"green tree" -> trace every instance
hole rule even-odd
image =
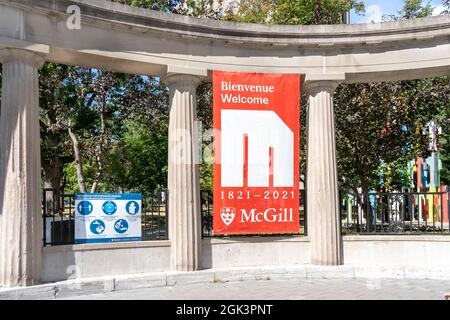
[[[113,152],[112,160],[108,169],[114,172],[110,176],[120,178],[117,184],[123,187],[127,190],[150,193],[157,189],[162,189],[166,187],[167,183],[167,157],[168,147],[167,143],[168,127],[167,121],[161,121],[150,128],[149,126],[141,121],[129,121],[127,124],[127,132],[123,139],[123,144]]]
[[[359,13],[364,12],[364,5],[362,1],[348,0],[324,0],[320,1],[314,0],[278,0],[276,3],[271,22],[279,24],[299,24],[303,25],[318,24],[338,24],[343,22],[342,19],[343,14],[352,9]]]
[[[178,6],[181,1],[182,0],[112,0],[113,2],[117,2],[128,5],[138,7],[154,10],[161,11],[171,11]]]
[[[422,0],[405,0],[402,9],[395,14],[382,16],[384,21],[391,21],[389,20],[397,21],[401,20],[418,18],[427,17],[431,15],[433,11],[433,7],[431,5],[429,1],[424,5],[422,5]]]
[[[125,170],[117,170],[117,162],[115,167],[111,162],[120,150],[122,141],[132,126],[129,122],[138,119],[145,122],[152,127],[157,123],[164,119],[163,114],[167,114],[167,97],[166,90],[160,86],[159,82],[152,78],[136,75],[129,75],[94,69],[76,68],[68,82],[75,89],[72,95],[71,112],[68,118],[68,129],[72,142],[78,179],[78,189],[83,192],[87,183],[91,186],[90,191],[95,192],[100,186],[102,191],[109,188],[100,182],[108,181],[121,181],[112,176],[115,172],[120,172]],[[107,170],[114,166],[116,170]]]
[[[65,96],[68,92],[64,82],[68,75],[70,67],[47,62],[40,71],[39,82],[39,88],[40,100],[39,100],[41,151],[41,163],[43,180],[45,188],[50,188],[54,190],[55,199],[59,199],[60,195],[64,192],[67,180],[64,174],[64,166],[73,161],[73,156],[71,151],[71,147],[68,141],[67,129],[65,125],[67,113],[67,108]],[[60,206],[59,201],[53,202],[53,195],[49,192],[47,202],[47,208],[52,209],[59,210]],[[55,203],[55,208],[52,207]]]
[[[230,10],[225,13],[223,19],[239,22],[280,24],[293,25],[326,24],[333,24],[342,23],[343,14],[353,9],[358,13],[364,12],[364,4],[362,1],[348,0],[280,0],[276,1],[268,0],[242,0],[236,14]]]
[[[442,125],[447,122],[445,115],[450,97],[449,80],[447,76],[439,78],[383,83],[353,84],[341,85],[335,95],[336,128],[337,132],[338,171],[342,185],[356,192],[360,188],[364,191],[383,187],[389,190],[400,190],[409,184],[406,180],[407,163],[417,157],[428,157],[428,137],[423,135],[423,129],[428,121],[435,120]],[[384,20],[399,20],[424,17],[431,15],[433,9],[429,3],[422,7],[421,0],[406,0],[401,11],[394,15],[384,17]],[[445,144],[447,140],[443,139],[442,149],[448,148]],[[384,180],[385,184],[381,185],[379,180]]]
[[[422,132],[426,123],[433,119],[442,124],[444,118],[440,115],[446,108],[446,104],[450,96],[448,77],[437,78],[412,81],[343,85],[339,86],[335,95],[335,105],[337,140],[337,156],[339,175],[343,186],[356,192],[360,188],[364,191],[371,189],[380,189],[380,166],[384,167],[383,173],[387,188],[394,190],[399,190],[403,187],[408,185],[404,174],[408,162],[419,156],[425,157],[430,153],[427,149],[428,139]]]

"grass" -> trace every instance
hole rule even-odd
[[[224,283],[224,281],[220,279],[216,278],[215,278],[210,282],[215,284],[220,283]]]

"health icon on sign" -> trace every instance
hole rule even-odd
[[[77,210],[80,214],[85,216],[91,214],[93,210],[93,206],[91,202],[87,201],[82,201],[78,204],[77,209]]]
[[[90,229],[93,234],[97,234],[98,235],[103,233],[105,229],[105,223],[101,220],[97,220],[99,219],[92,221],[90,225]]]
[[[123,219],[119,219],[114,223],[114,227],[117,233],[125,233],[128,229],[128,223],[127,221]]]

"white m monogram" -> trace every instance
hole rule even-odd
[[[269,151],[272,147],[273,187],[289,187],[294,185],[294,169],[293,164],[294,154],[294,135],[292,131],[280,118],[274,111],[248,110],[227,110],[221,110],[221,187],[239,187],[244,186],[244,135],[248,136],[248,187],[269,187],[270,162]]]

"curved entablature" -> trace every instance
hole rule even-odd
[[[428,38],[443,37],[449,36],[450,28],[450,19],[445,16],[395,22],[365,24],[319,25],[308,25],[304,26],[292,25],[278,25],[238,23],[208,19],[202,19],[132,7],[105,0],[84,0],[62,1],[22,0],[17,2],[38,7],[42,11],[51,14],[55,12],[65,14],[67,7],[72,4],[77,4],[80,8],[86,22],[98,23],[102,21],[109,26],[137,32],[153,32],[169,34],[175,36],[233,43],[241,41],[240,45],[248,46],[257,45],[288,45],[307,48],[318,46],[340,46],[360,44],[378,44],[391,41],[420,40]]]
[[[196,18],[126,6],[105,0],[0,0],[0,46],[36,48],[47,45],[49,52],[47,59],[57,62],[103,68],[118,71],[163,76],[169,72],[177,72],[204,75],[211,70],[298,73],[306,74],[310,79],[329,78],[344,79],[349,82],[383,81],[418,78],[450,74],[450,15],[403,21],[367,24],[298,26],[266,25],[239,23]],[[80,30],[70,30],[66,27],[67,7],[76,4],[81,10],[82,21]]]

